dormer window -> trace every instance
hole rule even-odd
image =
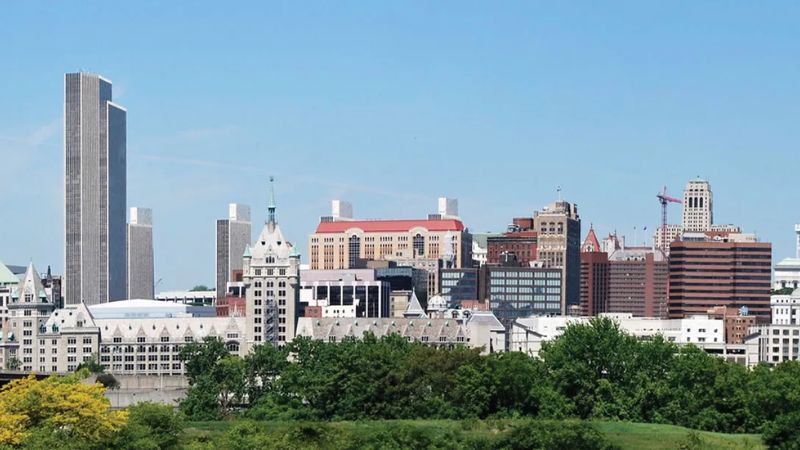
[[[29,303],[32,301],[33,297],[33,295],[28,293],[27,292],[24,296],[24,302]]]

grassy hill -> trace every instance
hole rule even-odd
[[[682,445],[694,449],[765,449],[758,434],[731,434],[697,431],[677,426],[621,422],[594,422],[595,426],[614,444],[625,450],[643,449],[664,450],[680,449]]]
[[[637,450],[641,449],[670,450],[683,448],[701,450],[724,449],[765,449],[759,435],[747,434],[729,434],[698,431],[676,426],[620,422],[595,421],[591,423],[613,444],[623,450]],[[441,420],[416,420],[414,421],[382,421],[336,422],[326,423],[332,428],[346,434],[370,434],[396,426],[412,427],[422,433],[428,432],[439,435],[449,432],[470,436],[494,439],[503,434],[515,420],[467,420],[463,421]],[[202,441],[210,443],[209,449],[220,445],[227,432],[238,421],[225,421],[221,422],[191,422],[187,424],[184,442]],[[284,434],[294,425],[289,422],[255,422],[258,428],[269,435],[279,436]],[[553,422],[553,426],[558,426],[558,422]]]

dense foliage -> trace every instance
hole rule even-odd
[[[235,422],[223,435],[214,437],[203,435],[195,436],[188,441],[185,448],[195,450],[224,448],[234,450],[264,449],[335,450],[345,449],[362,450],[449,449],[503,450],[570,449],[601,450],[614,448],[603,435],[588,423],[571,421],[561,422],[533,421],[501,422],[490,424],[474,422],[461,422],[461,427],[443,427],[438,423],[400,422],[366,422],[350,423],[306,422],[302,421],[285,423],[245,421]]]
[[[192,388],[180,408],[194,420],[217,418],[241,409],[244,416],[261,420],[431,419],[504,417],[606,419],[672,424],[710,431],[760,433],[776,419],[789,420],[800,412],[800,362],[787,362],[772,368],[761,366],[751,369],[725,361],[691,345],[679,347],[662,339],[640,340],[621,332],[614,321],[600,317],[585,324],[569,326],[560,339],[543,344],[539,359],[515,352],[481,356],[477,350],[458,347],[441,349],[410,342],[396,335],[378,339],[371,335],[335,344],[300,337],[283,350],[262,346],[244,359],[228,354],[222,342],[213,338],[186,348],[184,355]]]
[[[125,426],[127,419],[127,411],[111,411],[109,402],[104,396],[105,388],[99,384],[81,384],[78,376],[60,377],[52,376],[43,380],[36,380],[32,375],[25,378],[13,381],[0,390],[0,446],[14,447],[23,445],[29,448],[42,448],[61,449],[66,448],[99,449],[108,448],[118,432]]]

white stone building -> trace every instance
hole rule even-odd
[[[268,218],[254,246],[245,248],[243,266],[243,280],[247,286],[246,296],[247,350],[257,345],[268,344],[283,346],[295,336],[296,321],[300,311],[299,290],[300,256],[292,244],[286,241],[276,220],[275,211],[274,189],[272,186],[268,206]]]
[[[800,289],[796,289],[791,295],[775,295],[771,296],[771,310],[772,324],[779,325],[800,325]]]
[[[196,317],[191,314],[191,306],[147,300],[128,300],[89,306],[83,303],[56,310],[33,265],[29,265],[23,280],[12,292],[9,306],[10,320],[0,333],[0,367],[6,370],[45,373],[64,373],[76,370],[77,366],[95,356],[109,373],[127,375],[184,375],[184,366],[179,357],[181,348],[189,342],[198,341],[207,336],[220,337],[232,353],[243,356],[245,352],[245,318],[223,317]]]
[[[330,342],[340,342],[346,339],[359,339],[367,332],[373,333],[376,337],[397,334],[409,340],[429,345],[442,347],[467,346],[473,348],[481,348],[483,354],[505,351],[505,330],[498,320],[491,313],[478,311],[464,319],[446,318],[319,318],[301,317],[298,322],[297,335]]]
[[[41,279],[33,264],[29,264],[23,279],[18,285],[11,287],[10,300],[7,304],[8,314],[8,320],[0,332],[0,367],[9,370],[20,370],[28,372],[42,369],[44,363],[48,363],[51,353],[47,347],[48,342],[39,339],[38,335],[44,331],[44,325],[55,306],[42,284]]]
[[[629,314],[601,314],[600,317],[609,317],[616,321],[622,330],[634,336],[641,338],[651,338],[657,335],[661,335],[668,341],[678,344],[686,344],[691,343],[699,346],[724,344],[724,336],[725,328],[723,319],[714,319],[701,315],[680,319],[668,319],[633,317]],[[551,341],[562,335],[568,325],[588,323],[591,318],[587,317],[557,316],[549,317],[533,317],[517,319],[512,326],[510,337],[509,351],[522,351],[532,356],[538,356],[542,343],[547,341]]]

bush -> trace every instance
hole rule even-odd
[[[112,374],[108,373],[101,373],[96,377],[95,382],[103,385],[106,389],[115,390],[120,388],[120,384],[118,380]]]
[[[513,427],[500,442],[498,448],[510,450],[551,449],[609,450],[615,447],[606,440],[604,436],[591,425],[585,422],[571,422],[529,421]]]
[[[800,450],[800,412],[795,412],[778,416],[774,421],[767,423],[763,430],[762,437],[765,443],[770,449],[791,450]]]
[[[115,448],[133,450],[147,450],[151,449],[166,450],[177,448],[184,424],[183,416],[174,411],[172,407],[150,402],[143,402],[128,408],[129,416],[128,425],[121,431],[117,437]]]

